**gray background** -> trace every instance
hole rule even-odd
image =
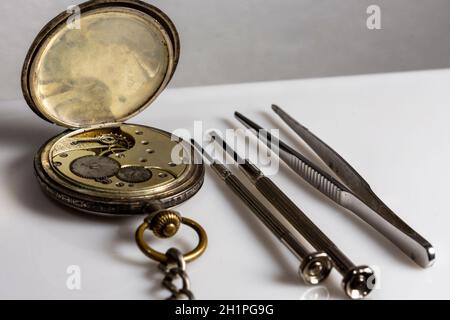
[[[190,86],[300,78],[450,67],[450,0],[390,0],[386,1],[346,0],[230,0],[226,1],[210,0],[156,0],[150,2],[163,10],[173,19],[179,30],[182,42],[182,60],[173,81],[172,86]],[[75,0],[1,0],[0,5],[0,63],[2,70],[0,76],[0,100],[13,100],[21,97],[19,81],[21,65],[27,50],[35,35],[46,22],[71,4],[76,4]],[[380,5],[382,12],[382,30],[368,30],[366,26],[366,9],[371,4]]]

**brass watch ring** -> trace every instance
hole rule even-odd
[[[187,263],[196,259],[204,253],[207,247],[208,241],[207,235],[204,229],[196,222],[188,218],[182,217],[181,219],[181,223],[190,227],[196,232],[199,238],[199,242],[196,248],[182,256]],[[143,222],[137,230],[135,235],[136,241],[141,251],[148,257],[152,259],[161,263],[167,263],[168,259],[166,255],[162,253],[155,250],[151,247],[145,242],[144,237],[145,232],[149,229],[149,222]]]

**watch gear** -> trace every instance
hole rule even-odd
[[[123,136],[111,133],[112,134],[104,134],[99,136],[93,137],[79,138],[79,139],[72,142],[72,145],[74,145],[85,142],[96,142],[101,143],[107,145],[111,145],[116,144],[120,141],[122,140]]]
[[[108,157],[94,156],[84,156],[73,161],[70,165],[70,170],[76,175],[83,178],[92,179],[96,179],[101,180],[108,177],[114,176],[118,172],[120,168],[120,164],[115,160]]]
[[[151,171],[143,167],[131,166],[130,167],[126,167],[122,168],[118,171],[117,176],[120,180],[129,183],[140,183],[145,182],[151,179],[152,175]]]

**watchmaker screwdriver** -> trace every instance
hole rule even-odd
[[[208,161],[213,170],[226,184],[275,236],[299,259],[301,263],[299,267],[299,274],[307,283],[315,285],[327,278],[332,268],[332,262],[328,255],[324,252],[310,252],[270,211],[227,167],[215,159],[200,146],[196,141],[192,139],[191,143]]]
[[[375,276],[373,270],[367,266],[356,266],[305,214],[294,204],[290,198],[281,191],[275,183],[264,175],[259,168],[246,159],[242,159],[216,132],[209,133],[215,141],[216,140],[226,152],[232,156],[240,169],[255,186],[279,211],[300,234],[318,250],[326,252],[331,259],[336,269],[343,277],[342,283],[346,294],[353,299],[360,299],[366,297],[372,290],[375,284]]]

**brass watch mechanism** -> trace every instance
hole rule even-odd
[[[36,156],[35,167],[39,180],[48,194],[59,201],[75,208],[94,213],[119,215],[142,214],[155,209],[168,208],[187,200],[199,190],[203,181],[204,169],[202,165],[194,164],[194,157],[187,143],[161,130],[143,126],[122,124],[117,126],[77,130],[63,134],[49,141]]]

